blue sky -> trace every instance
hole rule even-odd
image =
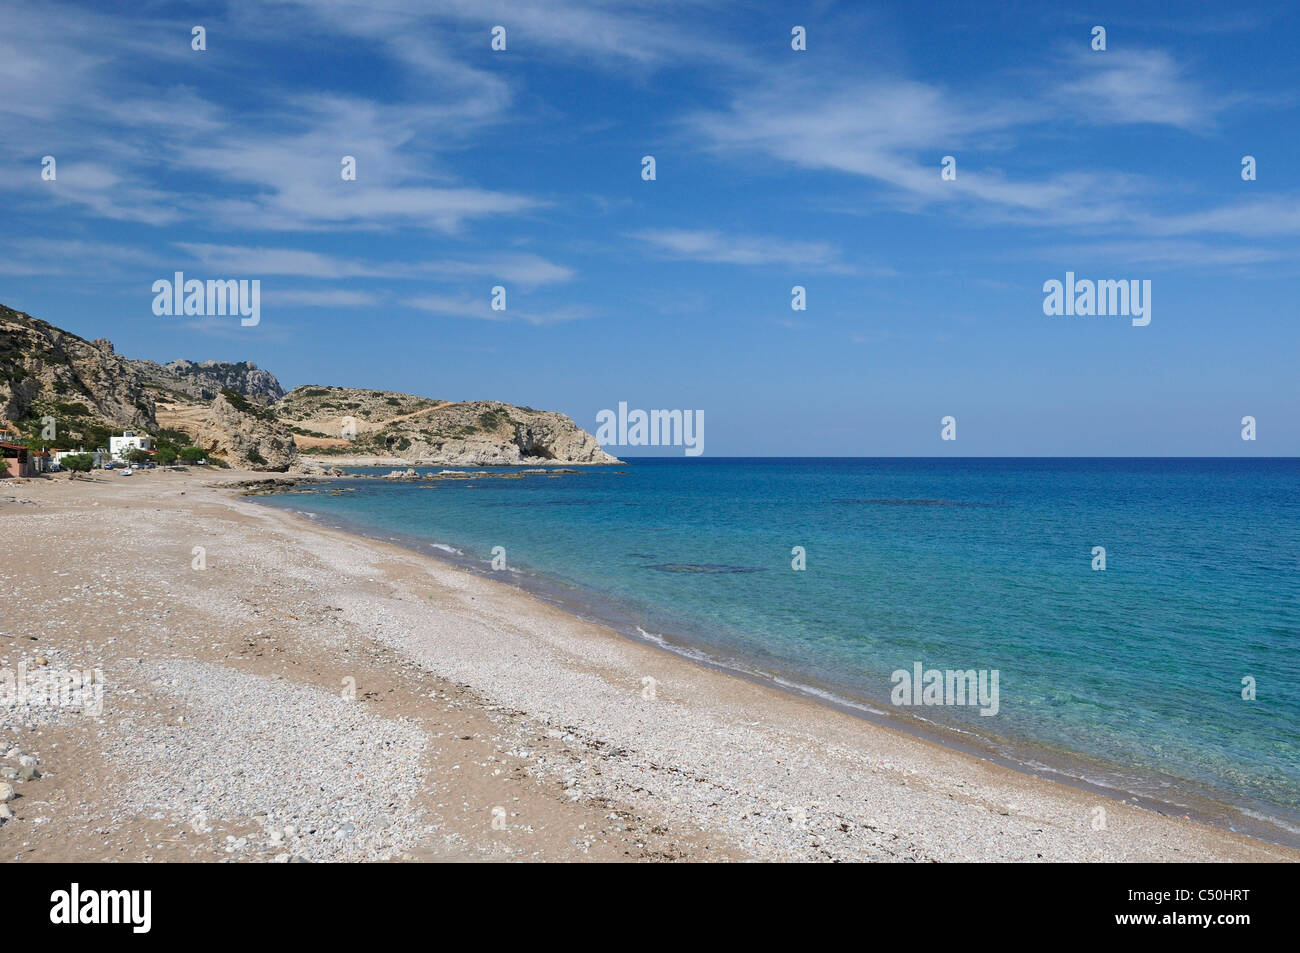
[[[1295,455],[1299,449],[1296,294],[1300,220],[1299,14],[1293,4],[736,4],[581,0],[31,4],[0,1],[0,301],[139,358],[253,360],[290,385],[321,383],[400,390],[448,399],[497,399],[565,412],[593,431],[598,410],[618,406],[703,410],[706,455]],[[151,283],[178,270],[191,277],[260,279],[262,323],[154,316]],[[1070,271],[1082,278],[1151,280],[1151,325],[1135,328],[1126,317],[1045,317],[1043,283]],[[942,416],[956,416],[958,440],[940,441]],[[1258,419],[1258,440],[1240,440],[1242,416]],[[507,311],[489,309],[492,286],[507,288]],[[357,157],[357,181],[340,178],[341,156]],[[792,286],[807,288],[807,311],[790,309]],[[506,52],[491,51],[492,26],[506,27]],[[942,156],[957,158],[957,179],[940,180]],[[807,51],[790,49],[794,25],[807,28]],[[42,156],[56,157],[57,180],[41,180]],[[1242,181],[1242,156],[1257,158],[1257,180]],[[1093,25],[1106,27],[1107,50],[1091,50]],[[206,28],[207,50],[191,50],[191,28]],[[657,180],[640,177],[645,154],[656,157]]]

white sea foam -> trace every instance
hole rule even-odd
[[[769,677],[773,683],[786,689],[819,698],[835,705],[859,710],[878,715],[886,715],[884,711],[830,692],[800,683],[789,681],[773,675]]]
[[[1256,820],[1262,821],[1283,829],[1293,834],[1300,834],[1300,828],[1281,819],[1275,816],[1243,808],[1239,808],[1240,813]]]
[[[669,642],[661,635],[648,632],[639,626],[635,627],[641,637],[667,650],[684,657],[699,661],[716,662],[713,658],[704,652],[691,648],[681,646]]]

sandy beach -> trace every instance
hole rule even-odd
[[[12,771],[11,818],[0,825],[0,857],[5,861],[507,861],[1294,861],[1298,852],[1044,780],[634,642],[510,587],[392,544],[360,538],[254,502],[221,485],[262,475],[192,470],[0,481],[0,512],[11,552],[0,568],[6,599],[0,630],[0,669],[102,670],[102,712],[48,706],[0,707],[0,772]]]

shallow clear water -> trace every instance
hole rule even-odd
[[[1291,843],[1300,817],[1300,464],[1297,460],[764,459],[642,459],[574,474],[422,484],[341,480],[351,493],[274,496],[268,502],[423,547],[442,543],[479,562],[504,546],[512,581],[531,580],[571,603],[728,664],[890,712],[891,672],[922,662],[926,668],[999,671],[999,712],[990,718],[971,706],[908,709],[946,729],[968,732],[987,750],[1039,767],[1076,754],[1065,770],[1103,784],[1185,805],[1189,791],[1223,799],[1281,825],[1271,836]],[[1093,571],[1092,547],[1106,547],[1106,571]],[[806,548],[807,570],[791,569],[794,546]],[[1244,676],[1256,679],[1257,700],[1242,700]]]

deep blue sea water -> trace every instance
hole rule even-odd
[[[420,484],[337,480],[352,492],[268,497],[270,504],[310,512],[319,520],[406,542],[486,569],[494,546],[504,547],[509,570],[499,575],[638,636],[659,640],[733,668],[898,718],[996,757],[1114,789],[1292,844],[1300,829],[1300,460],[1084,459],[640,459],[574,474]],[[890,704],[892,671],[924,668],[998,670],[1000,708],[991,718],[970,707],[899,708]],[[806,549],[806,570],[791,569],[794,546]],[[1094,546],[1106,547],[1106,570],[1093,570]],[[1244,701],[1242,679],[1255,679],[1257,699]]]

